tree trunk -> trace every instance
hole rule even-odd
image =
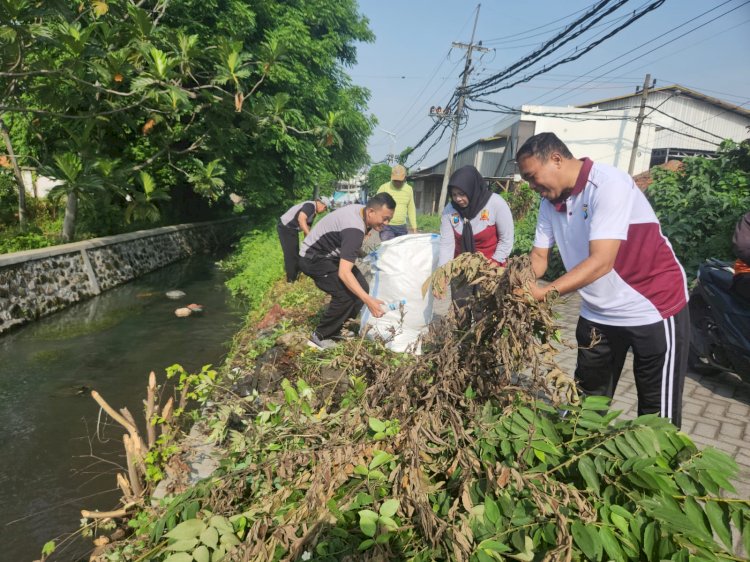
[[[17,183],[18,187],[18,207],[19,225],[22,232],[26,232],[27,222],[27,216],[25,192],[25,187],[22,175],[12,145],[8,129],[3,119],[0,117],[0,134],[2,134]]]
[[[65,242],[72,242],[74,238],[76,225],[76,220],[78,201],[77,194],[74,192],[69,192],[67,196],[67,200],[63,225],[62,232],[62,240]]]

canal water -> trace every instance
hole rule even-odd
[[[44,542],[77,529],[81,509],[109,510],[119,506],[115,477],[124,464],[121,441],[124,430],[103,414],[88,392],[95,388],[114,408],[128,407],[143,431],[143,401],[149,372],[155,370],[159,384],[165,382],[165,368],[177,362],[193,373],[206,364],[220,365],[228,352],[229,343],[242,322],[243,312],[224,287],[225,275],[209,256],[181,261],[4,336],[0,337],[0,560],[19,562],[38,559]],[[49,560],[68,561],[87,559],[91,541],[75,540],[62,544]],[[192,303],[204,305],[204,313],[185,318],[175,317],[174,309]],[[164,293],[177,288],[187,294],[179,301],[169,300]]]

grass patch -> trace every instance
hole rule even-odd
[[[422,232],[426,232],[439,233],[440,229],[441,218],[440,215],[434,214],[417,214],[417,220],[418,230]]]
[[[244,299],[249,305],[251,314],[261,307],[266,296],[275,282],[284,274],[283,255],[276,231],[272,224],[261,228],[254,229],[243,236],[238,244],[238,250],[229,258],[222,263],[224,267],[234,273],[233,277],[227,281],[227,285],[233,295]]]

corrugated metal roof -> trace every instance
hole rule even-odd
[[[679,92],[685,95],[717,106],[729,111],[732,111],[746,117],[750,117],[750,110],[741,107],[711,96],[706,95],[686,87],[674,83],[673,85],[650,89],[648,94],[660,92]],[[575,106],[581,108],[587,108],[596,106],[619,100],[623,100],[631,98],[635,99],[639,99],[643,96],[641,92],[618,96]]]
[[[454,157],[453,166],[454,170],[466,165],[473,165],[477,167],[481,174],[485,177],[494,177],[495,172],[504,151],[508,138],[504,134],[490,137],[480,138],[458,151]],[[448,158],[446,158],[432,166],[419,171],[411,177],[422,177],[436,174],[443,175]]]

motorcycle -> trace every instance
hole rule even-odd
[[[750,302],[731,292],[731,287],[734,271],[731,263],[710,258],[700,266],[697,281],[690,294],[689,305],[691,320],[691,336],[689,360],[690,367],[700,374],[710,375],[722,372],[732,372],[737,374],[746,382],[750,382]]]

